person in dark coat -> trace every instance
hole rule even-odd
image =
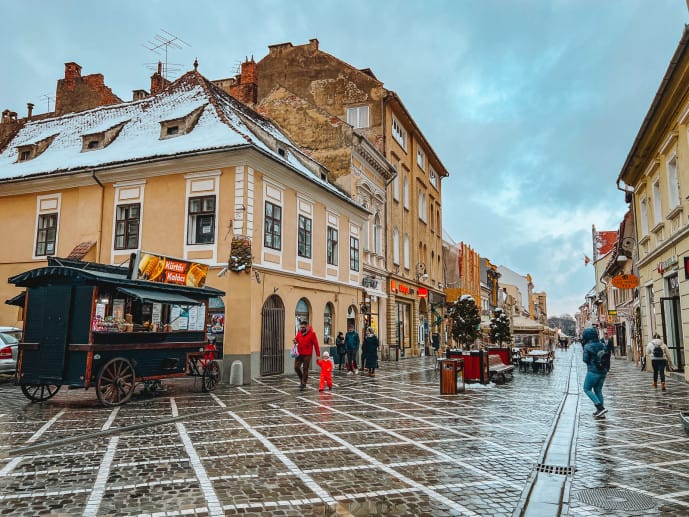
[[[358,333],[354,329],[354,325],[350,324],[348,326],[348,330],[345,336],[344,341],[347,357],[347,362],[346,367],[349,375],[356,373],[356,359],[360,343],[360,338]]]
[[[374,334],[373,330],[370,326],[366,331],[366,335],[363,342],[362,349],[362,364],[364,364],[368,370],[368,374],[372,377],[375,376],[375,370],[378,366],[378,352],[379,342],[378,337]]]
[[[339,371],[341,371],[344,363],[345,365],[346,357],[345,340],[342,332],[338,332],[338,334],[335,341],[337,354],[338,355]]]

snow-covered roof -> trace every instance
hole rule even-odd
[[[211,150],[251,145],[280,162],[285,163],[297,172],[351,203],[356,204],[338,189],[321,178],[319,172],[323,166],[303,153],[269,120],[249,108],[213,84],[196,71],[189,71],[160,93],[140,100],[99,107],[91,110],[27,122],[17,133],[0,154],[0,181],[13,181],[60,173],[79,172],[88,168],[124,164],[141,160]],[[161,122],[170,121],[188,116],[198,109],[202,110],[192,130],[175,136],[161,138]],[[115,139],[104,148],[82,152],[84,136],[105,131],[124,122],[123,127]],[[18,146],[35,144],[51,136],[55,136],[46,150],[30,160],[18,161]]]

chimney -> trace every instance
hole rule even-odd
[[[81,66],[74,62],[65,63],[64,84],[68,90],[73,90],[76,79],[81,78]]]
[[[138,90],[133,90],[132,99],[133,101],[137,101],[145,98],[148,97],[148,92],[142,89],[136,89]]]
[[[163,91],[171,82],[163,77],[162,72],[162,63],[159,61],[158,63],[157,72],[152,75],[151,78],[150,94],[153,95],[157,94]]]
[[[230,81],[230,89],[229,93],[238,100],[243,103],[249,105],[255,105],[257,101],[257,70],[253,55],[250,61],[247,57],[242,64],[240,74]]]
[[[319,43],[318,39],[314,38],[313,38],[309,40],[309,43],[312,48],[312,49],[317,51],[319,48]]]
[[[32,112],[34,107],[34,104],[29,102],[28,104],[27,102],[27,108],[28,112],[27,117],[28,120],[31,120],[32,116]]]

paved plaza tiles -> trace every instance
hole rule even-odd
[[[581,386],[585,371],[579,347],[556,351],[555,368],[551,375],[515,372],[513,380],[503,385],[471,386],[459,395],[441,395],[433,357],[384,362],[374,378],[336,374],[333,392],[317,392],[318,375],[313,375],[308,389],[301,393],[293,375],[265,378],[243,387],[220,386],[213,394],[204,394],[192,379],[167,383],[168,391],[155,397],[136,395],[128,404],[112,409],[99,406],[93,390],[64,390],[46,403],[29,403],[11,382],[0,382],[0,515],[25,516],[48,515],[356,515],[442,516],[447,515],[512,515],[525,509],[524,494],[550,434],[571,373]],[[583,394],[578,397],[574,436],[576,451],[562,498],[564,515],[689,515],[689,438],[680,423],[678,410],[689,408],[689,388],[680,378],[669,379],[667,393],[652,389],[650,375],[620,358],[614,360],[604,391],[609,412],[604,420],[592,419],[593,406]]]

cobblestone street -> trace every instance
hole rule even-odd
[[[557,351],[554,371],[550,375],[516,372],[513,380],[503,385],[468,385],[465,392],[454,396],[439,395],[439,381],[432,357],[385,362],[374,378],[336,374],[334,391],[319,393],[315,374],[307,391],[300,392],[294,376],[263,379],[247,387],[222,386],[212,394],[203,394],[193,380],[168,382],[168,391],[155,397],[135,396],[128,404],[112,409],[100,407],[93,390],[65,390],[45,403],[29,403],[11,382],[0,383],[0,514],[23,515],[411,515],[513,515],[554,423],[572,367],[581,384],[585,372],[580,347]],[[669,379],[667,393],[651,388],[651,377],[623,359],[615,359],[604,389],[609,412],[604,420],[592,419],[593,405],[583,394],[579,395],[575,469],[564,495],[564,513],[574,516],[597,515],[689,515],[689,441],[677,413],[689,407],[689,389],[681,380]]]

